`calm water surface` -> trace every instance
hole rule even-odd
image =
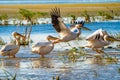
[[[50,54],[46,55],[46,58],[44,59],[40,59],[38,54],[32,54],[31,49],[31,44],[30,47],[21,47],[19,52],[16,54],[17,58],[13,59],[14,58],[10,58],[10,59],[6,57],[0,56],[0,79],[5,79],[5,77],[11,78],[11,77],[8,73],[7,76],[3,70],[4,69],[8,71],[9,71],[13,76],[15,72],[17,74],[16,78],[18,79],[16,80],[54,80],[53,77],[59,76],[60,78],[60,80],[120,80],[120,53],[120,49],[116,50],[115,49],[111,50],[112,49],[106,49],[105,51],[108,53],[117,53],[117,58],[119,59],[117,63],[111,63],[103,62],[95,63],[93,60],[93,58],[86,59],[84,60],[78,59],[78,61],[74,63],[70,62],[69,63],[65,57],[64,59],[62,55],[65,55],[65,53],[60,50],[66,48],[67,47],[62,45],[63,43],[59,44],[59,46],[61,46],[59,49],[59,50],[54,49]],[[31,34],[31,38],[34,42],[39,41],[45,40],[46,36],[49,35],[53,35],[57,36],[57,34],[55,30],[53,28],[51,24],[40,24],[42,25],[37,25],[33,26],[32,32]],[[82,30],[82,36],[86,37],[87,36],[96,30],[100,28],[101,28],[108,31],[109,32],[113,33],[120,32],[120,22],[101,22],[97,23],[89,23],[84,25],[92,30],[93,31],[86,31]],[[7,42],[9,42],[11,34],[13,31],[22,32],[20,33],[24,32],[25,26],[17,26],[19,27],[13,26],[0,26],[0,37],[1,37]],[[79,43],[79,46],[81,46],[81,43]],[[67,24],[68,26],[70,25],[68,24]],[[115,55],[112,56],[115,57]],[[94,53],[96,52],[91,52]],[[57,47],[58,45],[57,46],[54,47]],[[74,44],[75,46],[75,43]]]

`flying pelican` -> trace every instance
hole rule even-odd
[[[44,55],[48,54],[52,51],[54,47],[54,43],[48,39],[47,40],[49,41],[39,42],[35,43],[32,47],[32,52],[35,53],[42,55],[41,56],[41,58],[44,58]],[[51,36],[46,37],[49,38]]]
[[[19,51],[20,45],[19,38],[15,36],[16,32],[13,32],[12,35],[14,37],[16,41],[15,45],[14,43],[10,43],[3,46],[0,51],[0,54],[4,56],[9,56],[10,57],[11,56],[15,58],[15,54]]]
[[[78,36],[79,38],[79,36],[81,33],[81,28],[83,28],[87,30],[91,30],[85,27],[83,27],[84,23],[85,22],[80,22],[74,25],[73,24],[71,28],[68,28],[64,23],[61,17],[60,12],[60,8],[54,8],[52,9],[51,9],[50,13],[51,17],[52,21],[51,19],[52,23],[52,24],[56,31],[59,33],[60,37],[60,38],[55,37],[51,36],[49,38],[50,40],[54,40],[54,43],[65,42],[66,42],[76,39]]]
[[[99,53],[104,53],[104,51],[100,50],[99,49],[99,48],[103,48],[103,47],[108,45],[112,42],[110,41],[120,41],[120,40],[118,40],[113,37],[109,36],[107,32],[105,30],[99,29],[97,30],[92,34],[89,36],[88,36],[86,40],[88,41],[88,44],[85,46],[91,48],[95,51]]]

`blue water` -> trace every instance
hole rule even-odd
[[[93,33],[94,31],[101,28],[105,30],[109,33],[116,33],[120,32],[120,22],[95,22],[91,23],[86,23],[85,26],[86,27],[90,28],[92,31],[90,31],[82,30],[81,36],[86,37]],[[40,24],[38,25],[33,25],[31,35],[32,36],[31,39],[36,41],[43,40],[47,37],[45,36],[52,35],[57,35],[58,37],[58,34],[55,30],[51,24]],[[10,25],[6,26],[0,26],[0,38],[1,36],[4,40],[9,41],[10,37],[12,37],[11,34],[12,32],[16,31],[20,33],[24,33],[25,31],[26,26],[17,26]],[[70,24],[65,24],[69,27]]]
[[[88,31],[82,30],[83,33],[81,34],[87,34],[88,32],[88,34],[93,32],[98,29],[101,28],[108,31],[109,32],[120,32],[120,22],[94,22],[92,23],[86,23],[84,26],[89,28],[93,31]],[[50,24],[41,24],[37,25],[33,25],[32,30],[32,34],[39,34],[48,33],[46,34],[55,33],[56,35],[56,32],[52,25]],[[0,26],[0,36],[7,35],[12,35],[10,34],[14,31],[20,32],[24,32],[26,26],[19,26],[9,25],[7,26]],[[69,27],[70,24],[65,24]]]
[[[65,3],[69,4],[73,3],[75,4],[78,3],[76,4],[81,3],[99,3],[112,2],[120,2],[120,0],[0,0],[0,4],[67,4]]]

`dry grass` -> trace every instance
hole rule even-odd
[[[49,13],[51,8],[58,7],[62,8],[61,9],[62,15],[64,16],[68,16],[68,14],[73,14],[77,16],[81,16],[81,13],[83,13],[83,11],[87,10],[90,15],[96,15],[98,11],[103,11],[110,12],[110,10],[112,10],[116,13],[120,15],[120,3],[106,3],[108,4],[102,3],[104,4],[23,4],[7,5],[0,5],[0,14],[6,14],[13,15],[18,14],[20,8],[22,8],[30,10],[36,12],[47,12]]]

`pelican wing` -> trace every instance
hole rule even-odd
[[[60,8],[53,8],[52,10],[51,8],[50,16],[51,14],[52,24],[53,26],[58,33],[60,33],[60,35],[62,35],[70,33],[70,32],[69,28],[67,28],[62,19],[60,15]]]
[[[17,48],[18,47],[14,44],[8,44],[4,46],[3,46],[0,51],[0,52],[4,52],[13,50]]]
[[[102,30],[103,29],[99,29],[97,30],[87,37],[86,40],[88,40],[88,41],[97,39],[97,40],[101,38],[101,35],[103,35]]]

